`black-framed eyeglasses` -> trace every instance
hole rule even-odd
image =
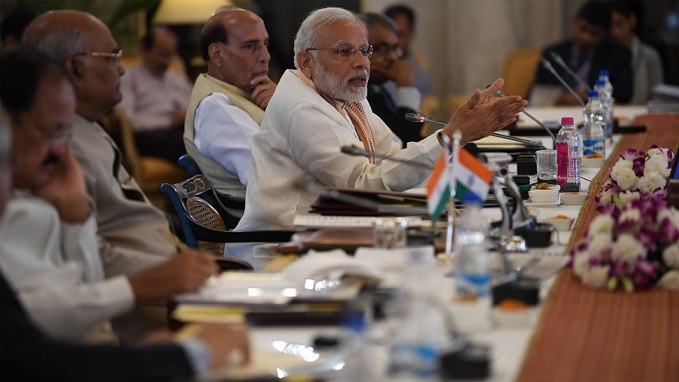
[[[114,64],[120,63],[123,53],[123,49],[116,49],[111,52],[80,52],[72,54],[71,56],[85,56],[105,58],[108,61]]]
[[[306,49],[307,52],[315,50],[318,51],[324,50],[333,51],[339,58],[347,59],[352,56],[358,51],[364,57],[370,58],[372,55],[374,50],[372,44],[367,46],[358,48],[351,47],[327,48],[310,48]]]
[[[394,52],[397,58],[402,58],[404,53],[401,47],[397,44],[393,45],[389,45],[385,43],[374,46],[374,52],[382,56],[387,56],[390,52]]]

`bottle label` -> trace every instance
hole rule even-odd
[[[583,142],[583,158],[604,158],[605,147],[605,143],[603,139],[584,139]]]
[[[568,175],[569,157],[568,142],[556,142],[557,158],[557,184],[563,184],[567,183]]]

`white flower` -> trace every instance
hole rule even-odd
[[[668,289],[679,290],[679,271],[672,270],[664,274],[661,278],[657,283],[658,286]]]
[[[665,263],[668,267],[679,267],[679,244],[675,243],[665,248],[663,252],[663,259]]]
[[[637,183],[637,186],[640,192],[649,193],[658,188],[663,188],[667,183],[666,179],[657,172],[653,172],[640,178]]]
[[[631,221],[632,222],[637,223],[641,221],[641,212],[639,209],[635,208],[631,208],[622,212],[619,218],[619,222]]]
[[[669,219],[673,226],[679,228],[679,210],[673,207],[664,209],[658,211],[658,213],[657,221],[662,223],[665,218],[669,218]]]
[[[662,156],[666,158],[667,158],[667,154],[669,151],[669,149],[667,148],[655,148],[648,150],[646,154],[650,157],[658,156]]]
[[[616,163],[615,162],[613,169],[617,169],[616,168],[620,169],[625,168],[632,169],[633,167],[633,162],[625,159],[620,158]]]
[[[656,155],[657,156],[652,156],[645,162],[644,169],[644,175],[647,176],[653,173],[657,173],[666,179],[668,177],[671,171],[668,165],[668,161],[666,156]]]
[[[615,180],[619,187],[623,190],[632,190],[635,188],[637,181],[636,175],[631,167],[617,166],[617,162],[611,173],[611,178]]]
[[[603,214],[596,217],[590,224],[588,231],[588,235],[593,235],[601,233],[612,233],[614,226],[614,221],[611,215],[607,214]],[[607,236],[610,238],[610,235]]]
[[[640,198],[640,193],[635,191],[626,191],[622,192],[618,195],[622,204],[625,204],[631,201],[636,200]]]
[[[605,249],[610,248],[612,244],[612,238],[610,233],[598,233],[591,237],[588,247],[588,252],[593,255],[598,254]]]
[[[610,266],[592,266],[587,270],[581,278],[583,283],[593,288],[603,288],[607,285]]]
[[[635,261],[637,257],[645,257],[645,250],[642,244],[629,234],[621,234],[613,245],[611,257],[630,263]]]
[[[573,270],[576,275],[582,278],[588,269],[589,267],[589,261],[590,257],[587,252],[578,252],[574,259],[573,266]]]

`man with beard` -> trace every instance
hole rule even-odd
[[[244,230],[291,227],[296,213],[306,213],[318,196],[318,192],[302,189],[301,185],[317,182],[329,187],[359,188],[403,191],[422,184],[430,172],[393,161],[378,162],[373,158],[347,156],[339,150],[343,145],[356,145],[370,152],[433,164],[442,149],[438,133],[403,148],[393,139],[390,128],[373,113],[366,98],[372,48],[369,44],[365,25],[352,13],[340,8],[326,8],[312,12],[301,25],[294,43],[296,70],[287,71],[282,77],[276,92],[268,106],[262,125],[254,136],[252,145],[253,167],[247,191],[245,213],[236,230]],[[494,93],[502,87],[503,81],[498,79],[485,91],[477,90],[471,98],[457,110],[448,123],[439,133],[451,137],[454,130],[462,132],[462,144],[481,138],[513,122],[526,103],[519,97],[495,98]]]

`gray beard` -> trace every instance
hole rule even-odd
[[[367,71],[363,70],[359,71],[350,75],[345,78],[341,78],[333,72],[326,69],[320,62],[314,69],[315,85],[320,91],[326,94],[331,98],[348,102],[359,102],[365,100],[367,96],[367,82],[365,87],[349,87],[347,84],[350,78],[354,76],[363,74],[367,75]]]

